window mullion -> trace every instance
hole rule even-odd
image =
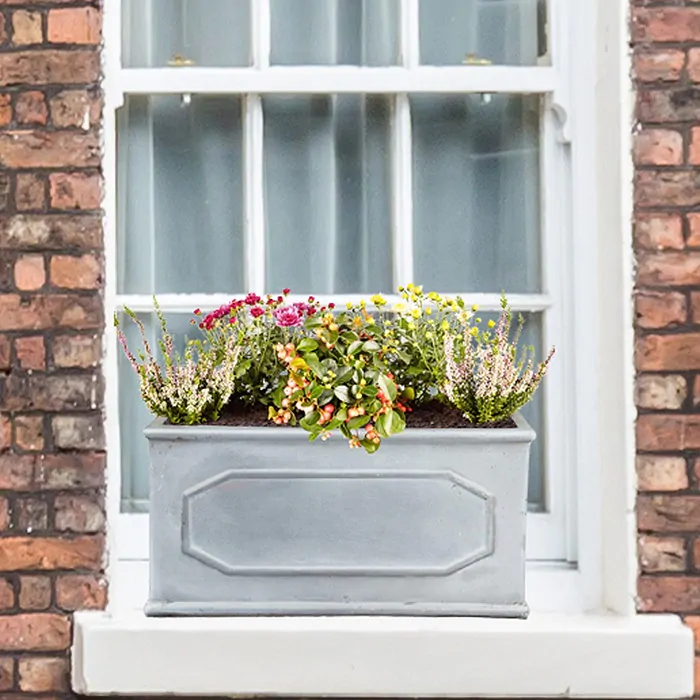
[[[413,254],[413,194],[412,171],[412,142],[410,104],[407,95],[397,95],[395,103],[393,131],[392,165],[393,185],[393,273],[395,286],[404,285],[413,280],[414,273]]]
[[[401,0],[401,31],[400,40],[402,65],[407,68],[414,68],[418,66],[420,62],[419,33],[419,0]]]
[[[245,225],[244,232],[245,265],[247,290],[262,294],[265,290],[265,233],[263,147],[263,113],[262,100],[259,95],[249,95],[245,97],[244,110]]]
[[[252,59],[252,63],[255,68],[264,68],[270,66],[271,31],[270,0],[257,0],[251,4]]]

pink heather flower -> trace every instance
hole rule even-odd
[[[280,327],[297,327],[302,325],[303,321],[303,312],[293,306],[287,306],[285,307],[280,307],[274,310],[273,314],[276,324]]]
[[[255,318],[257,318],[261,316],[265,313],[264,309],[258,306],[256,306],[250,310],[250,314]]]
[[[331,302],[331,303],[328,304],[328,309],[332,310],[333,309],[335,308],[335,304]]]
[[[312,304],[315,300],[316,299],[312,296],[309,296],[308,299],[308,303]]]
[[[254,305],[261,301],[261,299],[257,294],[253,293],[249,293],[245,298],[244,302],[248,305]]]
[[[194,315],[195,315],[199,316],[201,313],[201,309],[197,308],[194,311]]]
[[[285,288],[284,290],[283,288],[283,293],[285,296],[289,294],[290,294],[290,288]]]

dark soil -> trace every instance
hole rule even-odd
[[[420,429],[431,428],[515,428],[516,425],[512,418],[501,421],[483,424],[474,424],[467,421],[457,409],[445,405],[437,401],[430,401],[415,408],[406,414],[407,427]],[[217,421],[212,425],[220,425],[248,427],[270,426],[274,425],[268,418],[268,411],[267,407],[259,405],[251,407],[238,402],[234,402],[226,407]]]

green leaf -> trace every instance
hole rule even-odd
[[[405,429],[406,425],[405,419],[402,413],[398,411],[393,410],[387,414],[389,417],[389,422],[388,429],[389,434],[397,434],[401,432]]]
[[[340,336],[345,343],[349,344],[359,339],[357,334],[351,331],[344,331]]]
[[[320,417],[320,413],[317,411],[313,411],[300,420],[300,426],[306,430],[310,431],[317,427],[318,427],[318,421]]]
[[[313,351],[318,348],[318,342],[311,338],[305,338],[298,344],[297,349],[298,351],[304,353]]]
[[[399,349],[396,349],[396,353],[399,358],[400,359],[406,364],[410,364],[411,360],[411,358],[409,354],[403,350]]]
[[[368,352],[376,352],[380,350],[380,345],[376,341],[372,340],[368,340],[364,342],[362,347],[363,351]]]
[[[354,370],[352,367],[346,367],[348,366],[340,368],[334,381],[334,384],[337,385],[342,384],[352,377]]]
[[[357,416],[349,420],[346,425],[350,430],[354,430],[362,427],[370,422],[370,416],[366,415]]]
[[[311,390],[309,395],[311,399],[316,399],[323,393],[324,389],[321,385],[314,384],[312,390]]]
[[[308,366],[318,378],[323,378],[325,372],[323,367],[317,355],[313,353],[308,353],[310,354],[305,355],[304,360]]]
[[[387,419],[388,414],[382,414],[377,417],[375,424],[375,428],[377,432],[381,437],[385,438],[389,437],[389,433],[387,427],[388,417]]]
[[[363,345],[362,341],[357,340],[351,343],[348,349],[348,355],[354,355],[361,351]]]
[[[392,402],[396,399],[397,393],[397,389],[395,383],[390,379],[384,375],[380,375],[377,380],[377,384],[387,398],[389,398]]]
[[[351,403],[351,398],[347,386],[342,385],[334,387],[334,393],[337,398],[346,403]]]
[[[359,442],[364,448],[368,454],[372,454],[378,450],[381,444],[376,444],[371,440],[367,439],[363,439]]]
[[[323,406],[331,401],[333,397],[333,392],[329,389],[324,389],[317,402],[322,406]]]
[[[340,430],[344,437],[348,439],[352,438],[352,434],[346,423],[342,423],[340,426]]]
[[[347,410],[346,408],[342,408],[335,412],[335,418],[343,423],[347,420]]]
[[[378,393],[377,387],[369,385],[362,388],[362,395],[372,398],[376,397]]]
[[[313,329],[317,328],[321,326],[323,322],[320,316],[315,315],[306,318],[303,326],[307,329]]]

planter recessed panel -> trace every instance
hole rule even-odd
[[[407,471],[363,472],[282,470],[248,471],[241,469],[226,471],[187,490],[183,498],[182,551],[225,574],[391,576],[445,576],[455,572],[494,552],[494,498],[490,493],[451,472]]]
[[[350,449],[341,437],[311,444],[303,430],[287,428],[246,428],[215,426],[175,427],[156,420],[146,431],[151,453],[150,558],[150,597],[146,610],[149,615],[477,615],[523,617],[528,613],[524,598],[528,455],[534,433],[519,416],[516,429],[410,429],[385,441],[374,455]]]

